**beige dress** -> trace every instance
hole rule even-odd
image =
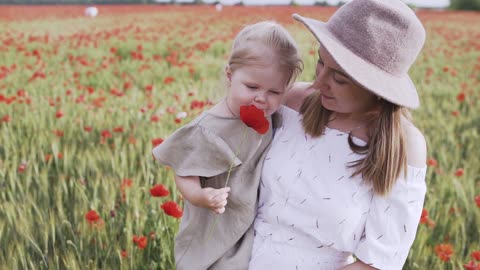
[[[225,212],[218,216],[218,220],[210,239],[207,239],[210,230],[214,224],[216,215],[210,210],[197,207],[184,200],[184,213],[175,242],[174,253],[177,270],[232,269],[247,269],[250,258],[253,241],[253,232],[252,225],[256,214],[258,189],[264,154],[272,139],[272,129],[262,136],[247,126],[238,118],[228,118],[216,116],[208,112],[204,112],[190,123],[176,131],[161,144],[153,150],[154,157],[161,163],[172,167],[176,174],[180,176],[199,176],[202,187],[221,188],[225,186],[228,171],[233,160],[233,167],[228,184],[231,188]]]

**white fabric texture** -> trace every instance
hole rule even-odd
[[[409,166],[407,175],[398,179],[391,192],[385,197],[374,195],[372,187],[363,183],[360,176],[352,177],[353,169],[345,167],[350,162],[363,157],[352,152],[348,144],[348,134],[334,129],[327,128],[324,135],[318,138],[312,138],[303,131],[300,114],[283,106],[280,110],[283,118],[283,126],[276,131],[274,140],[265,160],[261,179],[258,211],[254,226],[256,234],[249,269],[337,269],[353,261],[352,255],[378,269],[402,269],[415,236],[423,205],[426,190],[425,179],[426,167],[418,168]],[[366,143],[357,138],[353,138],[355,143],[361,145]]]

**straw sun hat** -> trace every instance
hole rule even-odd
[[[416,89],[407,73],[423,46],[425,39],[425,31],[421,23],[412,10],[399,0],[353,0],[338,9],[327,23],[293,14],[293,18],[303,23],[313,34],[321,44],[332,56],[337,63],[354,81],[375,94],[393,103],[410,108],[415,108],[419,106],[419,99]]]

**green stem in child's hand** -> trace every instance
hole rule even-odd
[[[233,158],[228,171],[226,180],[224,188],[225,186],[225,189],[228,185],[229,180],[231,173],[232,170],[235,163],[235,159],[236,159],[240,151],[244,141],[245,141],[246,136],[246,132],[248,128],[244,128],[242,136],[242,139],[239,146],[238,147]],[[215,217],[213,225],[211,227],[206,241],[209,242],[213,233],[213,231],[216,226],[216,225],[218,221],[219,215],[218,213]]]
[[[227,178],[225,183],[225,187],[229,186],[228,185],[229,180],[231,173],[232,170],[235,163],[235,159],[236,159],[239,153],[244,141],[245,141],[246,136],[246,132],[247,128],[244,128],[243,134],[242,135],[242,139],[238,148],[232,161],[230,165],[230,167],[228,171]]]

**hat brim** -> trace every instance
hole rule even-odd
[[[398,105],[413,109],[419,107],[419,98],[415,87],[407,73],[402,76],[395,76],[364,60],[343,45],[328,29],[326,23],[316,20],[304,17],[297,14],[293,14],[293,18],[302,23],[307,27],[321,44],[330,54],[336,62],[352,79],[363,87],[386,100]]]

